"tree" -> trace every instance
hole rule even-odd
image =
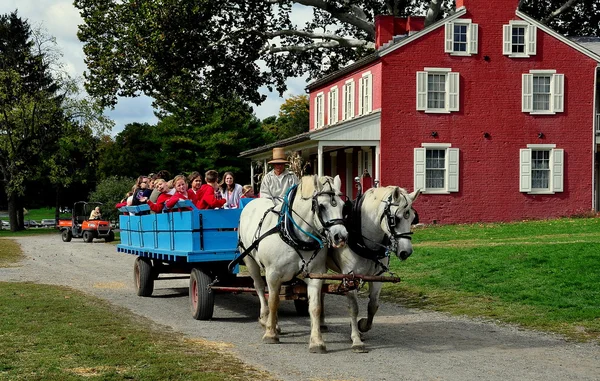
[[[80,123],[96,127],[106,120],[96,114],[101,109],[97,104],[89,109],[97,111],[92,115],[88,114],[82,104],[92,105],[88,100],[72,98],[76,87],[62,69],[58,59],[55,40],[40,31],[32,31],[27,22],[19,18],[16,12],[0,16],[0,46],[2,50],[0,57],[0,174],[8,200],[9,217],[12,231],[23,229],[22,198],[24,194],[26,181],[35,179],[41,174],[39,170],[52,161],[58,166],[60,161],[50,158],[57,149],[60,139],[68,133],[68,127],[75,123]],[[88,117],[96,117],[94,122]]]
[[[74,5],[81,10],[84,24],[80,26],[78,36],[83,43],[89,70],[86,76],[88,93],[101,97],[105,105],[114,105],[118,96],[133,96],[140,92],[156,99],[156,106],[169,111],[177,104],[180,109],[189,107],[189,99],[206,100],[232,93],[247,101],[259,104],[266,98],[257,91],[262,85],[277,89],[281,95],[286,89],[285,80],[307,74],[309,78],[316,78],[339,69],[347,64],[373,52],[375,36],[374,17],[382,13],[400,16],[425,14],[427,24],[453,12],[454,0],[226,0],[216,3],[210,0],[183,2],[176,0],[75,0]],[[569,34],[581,32],[598,34],[596,19],[599,13],[595,0],[521,0],[521,7],[534,18],[548,20],[553,28],[566,21]],[[304,6],[313,9],[313,19],[297,26],[294,10]],[[262,70],[258,60],[266,62],[266,69]],[[329,65],[321,64],[325,58]],[[549,17],[556,10],[556,15]]]
[[[309,131],[309,100],[307,95],[300,95],[298,96],[292,96],[286,99],[284,103],[280,106],[280,110],[277,117],[273,116],[265,119],[262,123],[263,128],[268,135],[273,141],[288,138]]]
[[[113,177],[109,177],[98,182],[95,190],[90,193],[89,200],[93,202],[99,202],[103,204],[101,208],[103,218],[109,220],[117,220],[119,212],[113,207],[123,199],[127,192],[131,191],[131,187],[135,182],[134,178],[114,176]]]

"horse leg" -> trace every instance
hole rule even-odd
[[[379,297],[381,290],[382,286],[382,282],[369,282],[369,292],[368,313],[367,318],[360,319],[358,325],[360,332],[365,332],[369,331],[372,327],[373,320],[375,315],[378,310],[379,304]]]
[[[325,294],[323,293],[321,293],[321,305],[320,322],[320,326],[321,332],[328,332],[328,327],[325,322],[325,309],[324,304]]]
[[[264,343],[271,344],[275,344],[279,343],[278,320],[278,309],[280,301],[280,294],[281,282],[279,279],[275,280],[267,278],[267,280],[269,291],[268,307],[269,311],[266,321],[266,331],[262,339]]]
[[[352,351],[359,353],[364,353],[368,352],[366,349],[361,337],[361,334],[359,330],[357,318],[359,312],[357,292],[355,289],[347,293],[348,305],[351,323],[351,329]]]
[[[309,301],[309,311],[311,323],[311,332],[309,344],[309,351],[312,353],[326,353],[326,347],[321,334],[320,325],[320,321],[322,313],[322,306],[321,301],[323,280],[319,279],[309,279],[307,282],[307,290]]]
[[[264,280],[261,275],[259,265],[253,258],[249,258],[245,260],[246,266],[254,282],[254,287],[258,296],[260,303],[260,307],[259,322],[262,327],[265,328],[267,323],[267,319],[269,312],[267,302],[265,295],[265,289],[266,285]]]

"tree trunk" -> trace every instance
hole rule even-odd
[[[22,196],[16,196],[16,210],[18,222],[18,230],[23,230],[25,229],[24,224],[25,218],[24,220],[24,215],[23,200]]]
[[[18,205],[16,193],[12,192],[8,195],[8,210],[10,225],[10,229],[13,233],[14,232],[18,231],[17,209]]]

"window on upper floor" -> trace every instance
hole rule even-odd
[[[338,95],[338,90],[337,86],[331,88],[328,95],[328,124],[330,125],[334,124],[338,122],[338,106],[339,102]]]
[[[458,179],[459,173],[459,149],[455,148],[451,148],[451,144],[439,143],[423,143],[421,148],[414,148],[414,189],[420,189],[425,193],[432,193],[445,194],[459,191]]]
[[[344,84],[343,89],[343,93],[342,112],[343,120],[348,120],[354,117],[355,113],[354,106],[355,100],[354,91],[355,87],[354,84],[354,80],[350,79]]]
[[[417,110],[434,113],[448,113],[454,111],[459,111],[459,94],[460,88],[459,73],[453,72],[447,68],[426,68],[421,72],[417,72]]]
[[[520,192],[524,192],[534,194],[552,194],[558,192],[563,192],[564,149],[556,149],[555,144],[529,144],[527,149],[520,149]]]
[[[372,103],[373,99],[372,92],[372,74],[369,72],[363,74],[360,80],[359,93],[359,109],[358,115],[364,115],[370,113],[372,110]]]
[[[556,70],[530,70],[528,74],[522,74],[522,111],[534,114],[553,114],[564,111],[564,74],[556,74]]]
[[[477,54],[478,44],[478,24],[473,24],[470,19],[458,19],[447,23],[445,26],[445,52],[455,55],[468,55]]]
[[[324,117],[324,94],[321,92],[316,95],[315,100],[315,129],[318,129],[323,127],[325,118]]]
[[[537,36],[537,27],[524,21],[515,20],[511,20],[508,25],[503,25],[503,54],[512,57],[528,57],[536,54]]]

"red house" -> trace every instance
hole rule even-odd
[[[566,216],[600,209],[598,153],[600,145],[600,38],[566,38],[516,9],[519,0],[457,0],[455,14],[423,29],[423,18],[397,19],[389,15],[376,18],[377,52],[310,84],[310,132],[276,144],[301,153],[321,174],[342,176],[348,195],[354,194],[353,178],[366,172],[381,185],[398,185],[409,190],[422,189],[416,205],[422,222],[461,223],[484,221],[506,221]],[[271,146],[242,153],[255,160],[268,160]]]

